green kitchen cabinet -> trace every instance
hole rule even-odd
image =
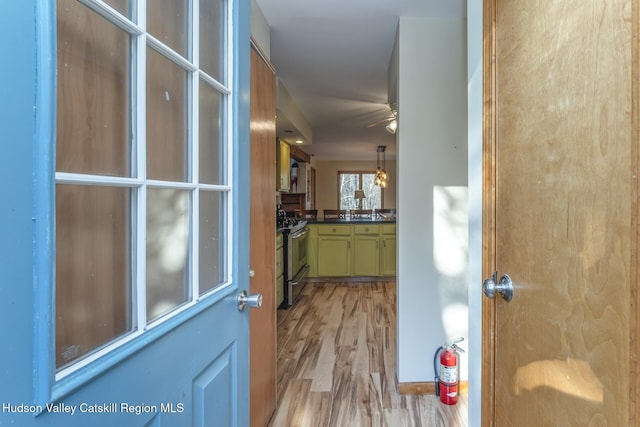
[[[290,146],[286,142],[279,140],[276,147],[276,191],[290,192]]]
[[[351,238],[348,236],[326,236],[322,235],[318,237],[318,276],[323,277],[340,277],[351,276]]]
[[[307,263],[309,267],[308,277],[313,278],[319,277],[318,272],[318,261],[317,263],[318,255],[318,226],[313,224],[308,224],[309,231],[307,241]]]
[[[394,276],[396,272],[396,231],[395,224],[384,224],[372,222],[368,224],[359,223],[355,224],[308,224],[309,230],[307,249],[307,262],[310,268],[308,277],[314,278],[321,277],[361,277]]]
[[[276,282],[276,307],[279,307],[284,300],[284,267],[283,244],[283,233],[276,234]]]
[[[318,276],[323,277],[340,277],[351,276],[352,229],[352,225],[320,225],[317,230],[318,236],[317,261],[317,268]]]
[[[396,276],[396,228],[395,224],[387,224],[382,226],[381,245],[381,276]]]
[[[379,244],[379,236],[366,236],[356,235],[354,238],[354,261],[353,276],[379,276],[379,261],[380,257]]]
[[[380,246],[380,226],[372,224],[354,225],[354,253],[353,276],[379,276]]]

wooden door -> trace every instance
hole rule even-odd
[[[633,33],[638,31],[638,1],[615,0],[570,0],[559,2],[528,2],[508,0],[485,0],[485,18],[484,249],[484,277],[495,271],[512,276],[515,289],[511,303],[499,297],[484,301],[483,426],[538,426],[635,425],[637,414],[637,274],[638,262],[637,213],[638,45]]]
[[[251,56],[251,156],[250,247],[250,264],[254,275],[251,281],[251,292],[263,294],[263,308],[251,312],[251,338],[250,342],[251,354],[251,426],[266,426],[276,406],[276,292],[275,279],[276,257],[275,253],[276,199],[276,162],[274,144],[276,139],[275,124],[275,75],[273,69],[265,62],[252,43]]]

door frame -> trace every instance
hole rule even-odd
[[[483,0],[483,41],[482,64],[483,71],[482,100],[482,213],[482,278],[492,276],[495,264],[496,254],[495,234],[496,230],[495,216],[496,204],[496,190],[495,186],[496,178],[495,128],[496,124],[495,117],[496,100],[495,96],[496,78],[495,49],[495,27],[496,23],[495,10],[495,4],[497,0]],[[494,385],[495,375],[495,302],[482,296],[482,380],[481,409],[482,417],[481,426],[486,427],[495,425],[495,389]]]
[[[482,11],[483,11],[482,94],[482,278],[490,277],[495,270],[496,260],[496,170],[497,165],[496,150],[496,114],[497,108],[496,89],[497,69],[496,56],[497,0],[483,0]],[[630,370],[629,411],[630,416],[629,425],[640,425],[640,399],[636,396],[640,389],[640,340],[638,336],[640,328],[640,296],[638,284],[640,263],[639,215],[640,211],[640,187],[637,181],[630,196],[632,204],[630,223],[632,247],[630,265],[631,288],[629,305],[630,313],[629,322]],[[496,317],[495,301],[482,297],[482,337],[481,424],[484,427],[497,425],[495,406],[495,383]],[[640,63],[640,42],[637,37],[632,37],[632,127],[631,132],[636,143],[631,152],[631,173],[634,178],[638,176],[640,161]],[[636,0],[632,4],[632,33],[640,34],[640,1]]]

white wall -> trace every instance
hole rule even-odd
[[[267,58],[270,58],[270,30],[269,25],[261,9],[255,0],[251,0],[251,35]]]
[[[313,131],[306,118],[295,102],[282,82],[278,77],[276,80],[276,107],[278,116],[283,115],[287,118],[289,122],[302,136],[307,143],[313,143]]]
[[[395,56],[398,62],[398,94],[399,128],[397,136],[398,279],[398,378],[400,382],[416,382],[433,381],[432,355],[440,345],[459,334],[467,338],[468,328],[467,258],[467,138],[466,20],[439,20],[411,17],[400,17]],[[461,378],[467,379],[466,359],[463,355]],[[457,260],[455,265],[442,263],[449,259]],[[461,346],[468,348],[467,340]]]
[[[467,0],[467,45],[468,113],[468,134],[469,220],[469,289],[469,354],[469,427],[475,427],[480,426],[481,415],[482,325],[482,294],[480,287],[482,280],[482,131],[482,78],[483,4],[482,0]]]

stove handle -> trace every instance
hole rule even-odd
[[[308,229],[306,228],[295,233],[290,235],[291,239],[296,239],[301,237],[307,234],[308,233]]]
[[[300,284],[307,276],[310,269],[310,265],[306,264],[305,265],[291,281],[291,285],[295,286]]]

